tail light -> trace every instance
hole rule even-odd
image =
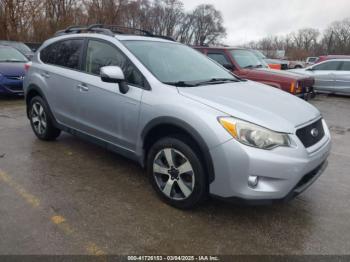
[[[29,70],[32,64],[32,62],[29,62],[24,65],[25,72],[26,74]]]

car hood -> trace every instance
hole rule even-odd
[[[13,63],[9,62],[1,63],[0,61],[0,74],[7,76],[24,76],[25,72],[24,67],[25,63]]]
[[[253,69],[255,73],[260,73],[260,75],[263,75],[269,78],[269,79],[273,79],[273,77],[281,77],[288,78],[292,80],[300,80],[306,77],[301,75],[290,71],[291,70],[286,71],[282,70],[277,70],[261,68],[262,69]]]
[[[244,82],[230,83],[215,85],[202,86],[187,88],[179,88],[179,93],[186,97],[195,100],[231,116],[253,123],[278,132],[294,133],[296,127],[319,117],[320,113],[315,107],[301,99],[280,90],[258,83],[250,81]]]

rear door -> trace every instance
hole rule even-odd
[[[325,91],[331,91],[335,89],[336,85],[336,80],[335,75],[337,71],[340,67],[342,62],[338,61],[330,61],[332,60],[319,64],[315,65],[312,69],[313,69],[311,74],[315,79],[315,83],[314,87],[316,90]]]
[[[335,87],[337,92],[350,94],[350,61],[343,61],[341,66],[340,69],[335,72],[336,87],[335,85]]]
[[[82,73],[79,84],[80,90],[78,99],[79,103],[79,114],[80,124],[79,129],[88,134],[99,138],[127,150],[134,151],[137,135],[137,131],[141,99],[146,81],[144,77],[122,52],[114,45],[104,40],[90,39],[87,43],[84,66],[84,73]],[[121,67],[130,88],[126,94],[122,94],[119,90],[118,84],[103,82],[100,77],[100,67],[112,65]]]
[[[38,68],[43,81],[45,84],[45,91],[46,97],[51,107],[51,109],[55,117],[58,122],[70,127],[76,128],[79,122],[78,115],[77,97],[78,93],[77,87],[81,65],[84,43],[84,39],[70,39],[53,43],[40,52],[40,60],[45,64],[39,64]]]

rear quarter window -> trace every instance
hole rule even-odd
[[[48,64],[55,65],[77,70],[80,69],[80,59],[83,51],[84,41],[83,39],[74,39],[68,40],[61,41],[54,43],[43,49],[40,53],[40,58],[43,63]]]

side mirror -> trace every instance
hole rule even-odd
[[[313,67],[310,67],[305,70],[309,71],[314,71]]]
[[[119,85],[119,89],[122,94],[126,94],[129,90],[129,86],[126,83],[124,74],[121,68],[117,66],[105,66],[100,69],[100,75],[101,79],[103,82],[112,83],[118,83]]]

